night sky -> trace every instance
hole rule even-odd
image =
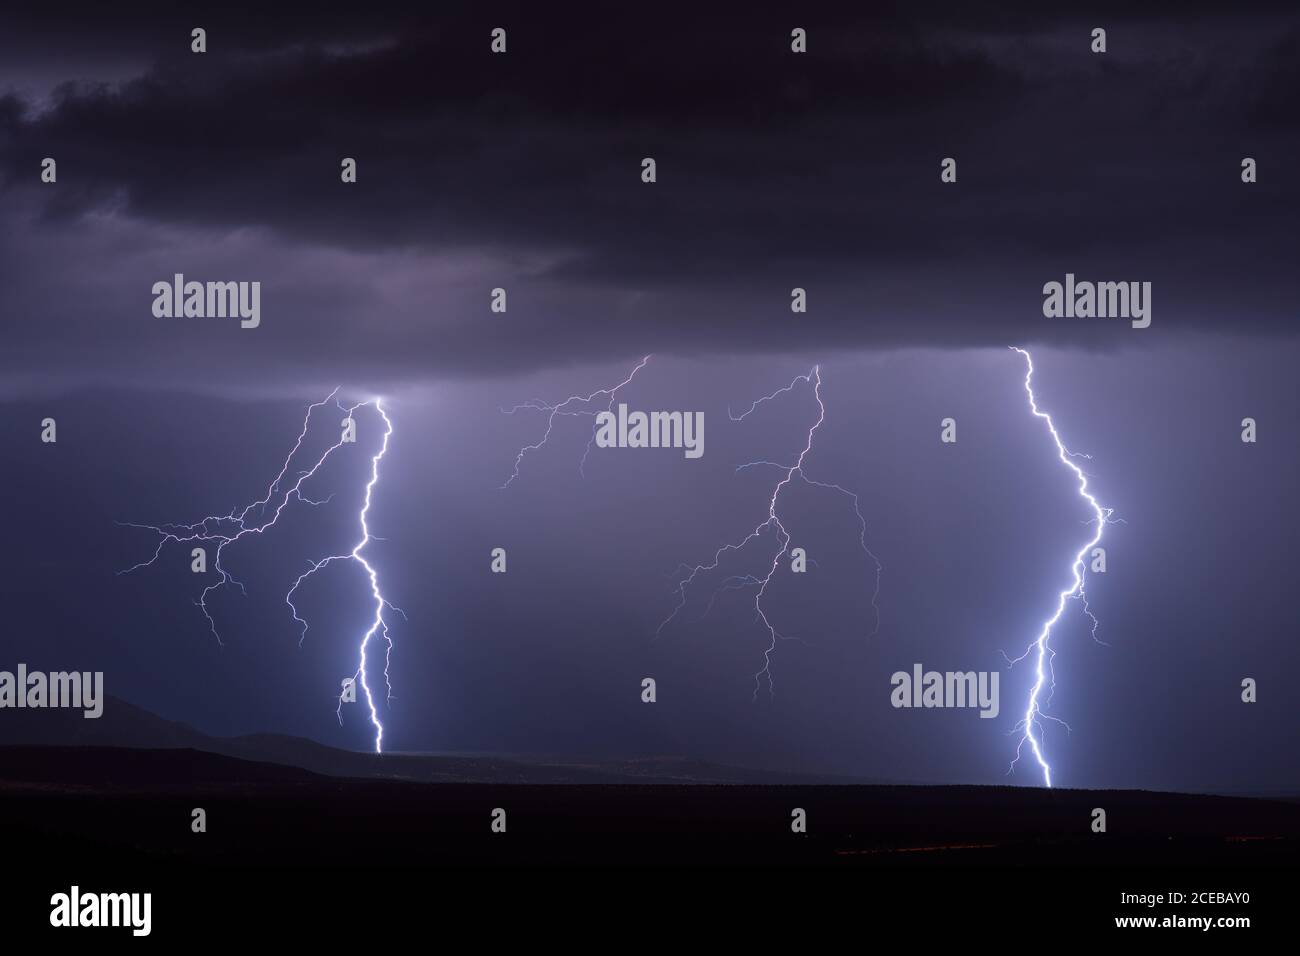
[[[338,385],[353,402],[381,395],[395,427],[371,505],[369,558],[408,619],[393,626],[393,701],[382,709],[388,749],[608,755],[681,754],[739,765],[932,783],[1041,783],[1028,766],[1006,777],[1032,669],[1003,670],[1051,612],[1090,513],[1025,396],[1018,344],[1034,351],[1036,393],[1121,523],[1107,526],[1108,572],[1088,579],[1099,644],[1075,602],[1054,633],[1057,683],[1046,740],[1058,786],[1271,791],[1300,789],[1295,588],[1300,184],[1300,17],[1257,4],[1090,4],[1077,15],[1043,13],[1037,4],[875,6],[874,12],[789,3],[725,16],[671,3],[546,17],[529,4],[461,5],[413,17],[372,4],[337,9],[224,3],[178,13],[170,4],[0,14],[0,491],[7,506],[0,583],[6,615],[0,667],[104,670],[107,693],[212,733],[281,732],[364,750],[371,739],[359,709],[338,726],[333,703],[371,609],[360,569],[343,564],[317,577],[299,605],[312,626],[301,648],[283,593],[311,558],[351,548],[379,419],[359,411],[359,441],[313,479],[322,507],[296,504],[264,539],[230,546],[225,564],[248,588],[211,599],[225,646],[218,646],[193,602],[207,580],[190,573],[188,545],[129,577],[114,574],[152,554],[154,537],[116,522],[189,521],[261,498],[299,432],[305,407]],[[820,364],[826,415],[806,462],[808,477],[857,492],[870,548],[883,564],[875,634],[874,575],[845,497],[798,483],[782,498],[783,522],[816,563],[803,578],[778,574],[765,605],[784,636],[772,660],[773,694],[751,699],[767,640],[747,591],[701,592],[657,639],[679,563],[698,564],[760,523],[779,472],[740,463],[794,460],[819,409],[800,387],[740,423],[727,416]],[[578,474],[592,419],[564,417],[504,491],[520,447],[541,440],[547,416],[500,409],[613,386],[646,354],[654,356],[619,397],[635,409],[704,411],[706,454],[597,448]],[[918,662],[937,670],[1002,670],[1001,712],[892,709],[889,676]],[[260,328],[220,318],[155,318],[151,287],[173,277],[262,282]],[[1070,272],[1083,280],[1152,282],[1152,322],[1043,316],[1043,285]],[[728,568],[761,572],[771,539]],[[315,448],[337,436],[337,414],[321,414]],[[508,549],[509,573],[488,572],[494,547]],[[341,158],[357,158],[358,182],[340,183]],[[957,418],[958,443],[940,443],[939,422]],[[1259,703],[1241,703],[1242,678],[1259,681]],[[508,313],[489,310],[492,288],[508,289]],[[495,26],[509,31],[505,56],[488,49]],[[208,53],[189,52],[194,26],[207,29]],[[790,312],[794,286],[808,289],[808,313]],[[794,26],[808,30],[808,53],[789,51]],[[639,701],[644,676],[658,680],[658,703]],[[940,183],[942,158],[958,160],[958,182]],[[1107,53],[1089,52],[1092,28],[1107,29]],[[58,443],[40,443],[44,417],[58,420]],[[1241,182],[1242,157],[1258,161],[1258,182]],[[39,180],[45,156],[58,160],[56,184]],[[1258,442],[1240,441],[1242,418],[1258,421]],[[657,159],[657,183],[640,181],[644,156]]]

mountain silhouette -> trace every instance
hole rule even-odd
[[[8,709],[0,713],[0,746],[95,747],[157,750],[187,749],[255,762],[302,768],[324,776],[371,777],[430,782],[565,784],[663,783],[668,784],[841,784],[874,782],[855,778],[786,773],[737,768],[677,756],[644,756],[621,759],[596,759],[560,756],[424,754],[392,753],[382,755],[338,749],[297,736],[263,733],[230,737],[211,736],[183,723],[168,720],[121,699],[106,695],[102,717],[86,720],[79,709]]]

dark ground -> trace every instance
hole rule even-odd
[[[665,757],[616,760],[530,759],[488,755],[374,755],[342,751],[287,736],[214,738],[116,701],[102,721],[14,711],[0,727],[0,856],[10,883],[0,895],[0,931],[7,939],[49,930],[50,896],[75,884],[88,891],[152,893],[156,939],[245,941],[254,925],[270,939],[368,942],[375,924],[410,929],[465,925],[501,934],[546,927],[559,934],[583,927],[599,940],[705,925],[731,946],[750,933],[771,944],[773,918],[799,935],[810,917],[823,932],[959,931],[980,938],[1009,926],[1053,933],[1150,932],[1115,928],[1115,916],[1251,916],[1253,926],[1286,925],[1300,856],[1300,800],[1127,791],[1046,790],[1032,787],[904,786],[774,774]],[[1248,905],[1121,905],[1121,893],[1250,892]],[[807,834],[791,832],[791,810],[806,810]],[[1106,809],[1107,833],[1090,831],[1094,807]],[[207,832],[191,832],[191,810],[207,812]],[[491,832],[492,811],[506,810],[507,832]],[[128,934],[124,930],[76,929],[81,934]]]
[[[1300,803],[1242,798],[1126,791],[1045,790],[1032,788],[789,785],[442,783],[324,776],[302,769],[189,750],[137,750],[101,747],[0,747],[0,840],[6,848],[39,847],[66,860],[265,866],[331,865],[344,852],[353,866],[638,865],[648,864],[902,866],[1034,864],[1073,865],[1294,865],[1300,858]],[[791,811],[798,806],[807,812],[808,833],[791,833]],[[191,809],[207,810],[207,833],[190,832]],[[507,833],[491,832],[491,812],[499,806],[507,811]],[[1107,810],[1107,833],[1090,831],[1092,808]]]

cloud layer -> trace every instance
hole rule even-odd
[[[379,10],[345,18],[284,11],[267,21],[232,8],[207,19],[209,53],[188,53],[190,22],[163,10],[129,35],[98,19],[10,22],[0,126],[4,230],[0,252],[13,268],[9,302],[27,318],[11,351],[10,373],[44,363],[73,375],[88,371],[80,341],[95,350],[97,375],[153,363],[187,378],[200,367],[219,380],[253,367],[410,378],[489,373],[639,353],[978,345],[1030,340],[1113,348],[1187,331],[1288,335],[1294,327],[1297,191],[1288,170],[1300,129],[1285,92],[1296,88],[1300,22],[1240,8],[1229,18],[1179,9],[1143,20],[1098,10],[1087,21],[1014,9],[990,21],[943,9],[851,15],[830,11],[760,12],[741,17],[613,12],[550,20],[524,8],[411,19]],[[178,272],[199,279],[261,279],[266,320],[257,332],[161,324],[149,314],[149,286]],[[1043,319],[1040,288],[1070,271],[1086,279],[1152,281],[1154,325],[1140,334],[1115,321]],[[1093,21],[1108,26],[1108,53],[1089,52]],[[508,288],[509,314],[488,312],[490,289]],[[489,52],[489,30],[508,28],[508,54]],[[808,29],[808,54],[790,53],[791,26]],[[42,157],[58,159],[58,184],[38,182]],[[792,287],[808,289],[809,313],[789,312]],[[1242,156],[1258,160],[1259,183],[1240,182]],[[339,182],[342,157],[357,158],[357,184]],[[957,159],[958,183],[940,183],[940,159]],[[640,160],[657,159],[658,183],[640,182]]]

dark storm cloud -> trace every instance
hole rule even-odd
[[[1041,284],[1072,270],[1082,278],[1153,281],[1154,330],[1289,331],[1294,317],[1297,191],[1286,167],[1300,143],[1292,102],[1300,21],[1239,7],[1232,18],[1179,6],[1138,19],[1118,8],[1046,17],[1027,5],[991,15],[898,6],[864,14],[801,8],[726,16],[669,9],[546,17],[522,7],[409,16],[376,12],[248,15],[228,6],[209,15],[162,10],[126,31],[100,12],[70,24],[15,23],[9,43],[78,79],[39,105],[13,94],[0,103],[1,170],[13,209],[40,202],[34,229],[79,233],[89,213],[202,236],[261,234],[250,264],[277,258],[318,274],[333,255],[351,256],[362,278],[326,297],[282,291],[272,315],[296,362],[337,364],[337,351],[301,344],[308,310],[315,339],[332,342],[367,324],[350,361],[405,374],[478,371],[647,351],[919,344],[947,346],[1041,339],[1109,346],[1142,340],[1117,322],[1043,320]],[[427,264],[474,255],[481,281],[429,285]],[[112,51],[140,65],[133,79],[98,84],[85,63]],[[510,342],[485,321],[487,290],[501,284],[512,292]],[[94,296],[119,325],[145,321],[140,301]],[[406,263],[410,279],[377,289],[364,262]],[[41,157],[59,158],[58,187],[35,183]],[[810,31],[810,54],[789,53],[789,28],[797,23]],[[1088,32],[1096,23],[1109,27],[1109,53],[1089,54]],[[357,157],[361,182],[343,187],[338,177],[341,156]],[[1245,154],[1260,161],[1261,182],[1244,187],[1238,165]],[[190,26],[209,29],[209,54],[187,53]],[[789,289],[809,288],[809,315],[789,315]],[[509,28],[508,55],[488,53],[488,30]],[[659,183],[641,184],[638,163],[649,154],[659,161]],[[957,157],[959,184],[939,183],[939,159]],[[119,271],[109,253],[78,268]],[[162,278],[172,268],[162,255],[149,265]]]

